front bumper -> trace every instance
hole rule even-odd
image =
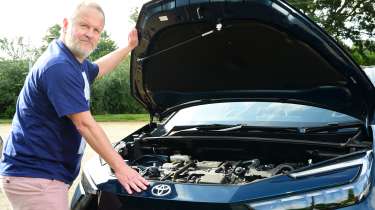
[[[345,168],[339,170],[298,179],[294,179],[286,175],[281,175],[244,185],[213,185],[151,182],[149,189],[138,194],[128,195],[124,189],[109,172],[108,166],[103,166],[99,167],[97,162],[95,166],[89,167],[89,170],[84,170],[81,181],[72,200],[72,209],[76,210],[93,209],[119,209],[141,210],[145,209],[160,210],[181,210],[196,209],[225,210],[252,210],[251,204],[255,202],[281,197],[288,198],[308,192],[317,192],[339,186],[346,186],[356,181],[359,173],[361,175],[361,166],[356,166]],[[324,199],[329,201],[331,205],[315,205],[309,209],[336,209],[349,210],[362,209],[375,210],[375,195],[373,186],[370,184],[365,198],[357,200],[354,196],[351,202],[340,206],[347,206],[339,209],[332,201],[337,199],[328,197]],[[170,188],[170,193],[161,197],[154,194],[153,189],[160,184],[167,184]],[[280,207],[268,207],[258,208],[259,209],[280,209]],[[368,181],[374,183],[374,176],[372,175]],[[283,209],[301,209],[296,207],[282,208]],[[368,169],[373,172],[374,165]]]

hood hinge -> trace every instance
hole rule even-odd
[[[150,112],[150,123],[148,124],[152,124],[153,123],[154,115],[154,114]]]
[[[154,118],[157,118],[160,122],[161,120],[162,119],[160,114],[158,113],[151,113],[150,111],[150,124],[154,123]]]

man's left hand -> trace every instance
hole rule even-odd
[[[128,36],[128,46],[132,49],[133,49],[138,46],[138,34],[136,29],[134,27],[130,32]]]

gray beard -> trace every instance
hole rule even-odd
[[[75,56],[81,59],[85,59],[86,58],[91,54],[93,50],[89,51],[85,51],[80,48],[78,43],[69,36],[67,36],[65,41],[67,46],[73,54]]]

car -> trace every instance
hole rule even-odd
[[[375,198],[373,153],[375,93],[374,86],[361,68],[339,44],[310,19],[286,2],[279,0],[154,0],[143,4],[136,26],[140,39],[139,46],[132,51],[130,73],[132,95],[150,113],[150,122],[116,143],[114,147],[127,163],[150,182],[148,189],[139,193],[128,194],[117,180],[108,164],[99,157],[94,157],[84,166],[80,182],[71,201],[71,209],[184,210],[279,210],[336,209],[344,210],[375,209]]]

